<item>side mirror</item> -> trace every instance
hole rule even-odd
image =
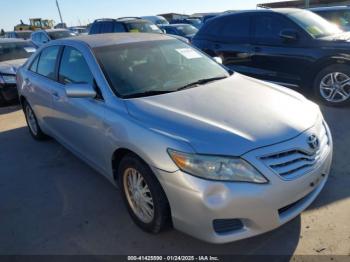
[[[297,31],[296,31],[292,29],[285,29],[280,32],[280,38],[281,38],[286,41],[291,42],[293,42],[297,40],[298,39],[298,35]]]
[[[67,84],[65,87],[65,92],[67,97],[74,98],[94,98],[98,95],[92,85],[84,83],[80,84]]]
[[[221,64],[223,64],[222,58],[217,56],[215,57],[212,58],[218,63]]]

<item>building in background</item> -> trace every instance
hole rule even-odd
[[[294,0],[290,1],[283,1],[270,3],[266,3],[258,4],[257,7],[264,8],[305,8],[306,6],[306,2],[308,1],[302,0]],[[333,6],[346,5],[350,5],[350,1],[348,0],[309,0],[309,7]]]

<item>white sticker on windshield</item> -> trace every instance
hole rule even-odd
[[[184,48],[180,49],[176,49],[176,51],[185,57],[185,58],[190,59],[202,58],[202,55],[194,50],[190,48]]]
[[[33,47],[26,47],[24,48],[27,53],[32,53],[36,52],[36,49]]]
[[[149,26],[153,29],[151,30],[159,30],[159,28],[155,25],[151,25]]]

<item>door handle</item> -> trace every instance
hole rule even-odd
[[[59,96],[58,92],[52,92],[52,94],[53,98],[57,100],[58,99],[61,97]]]
[[[29,86],[30,84],[31,86],[31,80],[30,82],[29,78],[25,78],[24,80],[24,84]]]
[[[214,44],[214,48],[217,49],[221,48],[221,45],[219,44]]]

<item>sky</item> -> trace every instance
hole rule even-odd
[[[254,9],[258,3],[273,2],[277,1],[261,0],[170,0],[58,0],[60,5],[64,22],[69,26],[83,24],[93,21],[98,18],[115,18],[123,16],[130,16],[153,15],[172,12],[179,13],[191,14],[199,12],[212,12],[241,9]],[[38,18],[53,19],[56,23],[60,22],[58,12],[56,7],[55,0],[0,0],[1,11],[0,22],[0,29],[9,30],[13,30],[14,25],[19,24],[21,19],[25,23],[29,23],[29,18]]]

